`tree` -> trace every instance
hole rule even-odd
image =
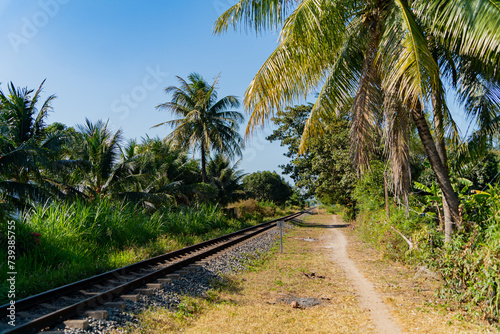
[[[47,170],[51,167],[50,156],[60,148],[62,141],[57,133],[45,135],[45,120],[48,114],[52,110],[51,103],[55,98],[53,94],[42,102],[41,95],[44,80],[36,91],[26,88],[16,88],[12,82],[8,85],[8,93],[0,92],[0,172],[3,179],[0,183],[0,188],[6,200],[14,204],[19,208],[25,207],[30,200],[46,201],[54,194],[61,195],[57,187],[53,187],[54,183],[42,175],[40,166]],[[39,107],[39,102],[43,103]]]
[[[204,187],[200,184],[200,170],[197,160],[189,159],[185,151],[174,147],[173,143],[164,141],[158,138],[145,137],[140,144],[133,140],[129,141],[121,150],[120,164],[127,166],[126,174],[121,183],[121,191],[115,195],[119,197],[125,197],[131,201],[144,203],[150,206],[169,204],[172,200],[178,203],[190,203],[197,196],[204,191]]]
[[[117,165],[119,157],[119,143],[122,139],[122,134],[120,130],[114,133],[108,128],[108,124],[100,120],[95,124],[87,119],[85,125],[78,125],[78,140],[80,144],[75,153],[77,158],[84,163],[83,171],[81,178],[82,191],[86,192],[89,196],[101,198],[109,194],[112,187],[116,185],[124,169],[124,164]]]
[[[0,115],[2,122],[2,127],[1,132],[3,137],[8,140],[17,147],[31,140],[39,142],[42,140],[45,127],[44,121],[48,114],[52,109],[51,104],[56,95],[52,95],[47,98],[38,110],[37,106],[45,79],[33,95],[31,94],[35,91],[27,88],[16,88],[12,82],[10,84],[8,88],[8,95],[0,90]]]
[[[325,136],[320,140],[315,138],[309,145],[309,149],[305,154],[299,155],[299,146],[305,123],[312,108],[311,104],[292,107],[288,107],[285,112],[280,112],[271,120],[279,127],[266,139],[271,141],[279,140],[282,146],[288,146],[288,152],[284,154],[291,159],[290,163],[280,167],[294,180],[295,186],[307,197],[314,196],[324,204],[338,204],[347,205],[353,202],[351,195],[357,179],[350,158],[350,149],[348,121],[345,117],[331,120],[325,130]]]
[[[264,171],[260,171],[248,175],[244,177],[242,182],[245,190],[249,196],[258,200],[271,201],[277,204],[283,204],[292,196],[293,192],[292,187],[280,176],[276,172]]]
[[[212,150],[221,153],[231,158],[235,156],[241,156],[242,139],[238,132],[239,124],[244,118],[239,112],[227,110],[231,108],[239,108],[240,102],[236,96],[226,96],[219,100],[216,91],[219,79],[219,75],[211,86],[202,76],[196,73],[191,73],[187,81],[177,76],[180,87],[172,86],[166,88],[165,92],[172,95],[171,101],[157,106],[157,110],[168,110],[180,118],[164,122],[153,126],[169,125],[174,127],[174,131],[165,138],[168,140],[173,139],[181,148],[190,148],[194,152],[200,150],[202,182],[207,182],[206,160]]]
[[[302,106],[289,107],[283,112],[279,112],[272,119],[273,123],[278,126],[266,139],[272,142],[279,141],[280,145],[288,148],[288,152],[283,154],[292,160],[286,165],[278,166],[283,169],[283,174],[288,175],[295,182],[295,187],[299,188],[305,198],[311,198],[315,193],[316,186],[315,186],[317,175],[312,173],[312,161],[311,152],[309,151],[299,156],[300,140],[304,129],[305,123],[312,109],[312,105],[300,105]]]
[[[207,174],[209,182],[216,190],[215,198],[218,203],[222,205],[226,205],[232,202],[236,202],[240,199],[244,198],[245,194],[241,181],[245,175],[242,170],[237,170],[239,161],[232,166],[231,167],[229,159],[219,154],[210,160],[207,166]]]
[[[311,136],[323,133],[322,121],[342,109],[348,100],[355,97],[350,115],[352,132],[353,157],[358,167],[368,166],[369,153],[373,146],[372,135],[376,132],[382,110],[391,117],[381,116],[396,124],[404,124],[407,118],[414,122],[453,219],[459,222],[458,199],[452,188],[445,160],[440,152],[432,135],[424,113],[424,106],[434,101],[434,113],[446,113],[444,92],[438,63],[433,55],[428,37],[455,56],[477,60],[475,68],[486,74],[497,73],[491,70],[498,63],[500,34],[496,28],[500,21],[500,7],[488,0],[475,0],[473,5],[459,1],[428,0],[422,1],[389,0],[355,1],[322,1],[315,0],[289,1],[273,0],[261,1],[241,0],[222,15],[215,24],[215,32],[219,33],[242,24],[258,31],[282,28],[280,44],[258,72],[246,92],[244,105],[252,114],[247,129],[247,134],[255,127],[262,124],[274,110],[280,110],[292,101],[313,91],[323,82],[323,86],[305,127],[302,145],[303,149]],[[398,140],[387,140],[388,144],[400,145],[398,149],[406,160],[408,143],[402,126],[390,126],[399,131]],[[441,67],[452,77],[450,68]],[[436,119],[442,122],[449,115],[445,115]],[[407,168],[392,169],[397,172],[409,170]],[[405,180],[400,175],[394,180]]]

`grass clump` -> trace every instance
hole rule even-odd
[[[246,220],[257,220],[261,221],[267,218],[271,218],[284,216],[289,215],[303,209],[299,206],[280,206],[271,201],[258,201],[252,198],[244,200],[241,200],[237,202],[229,204],[226,209],[229,213],[230,211],[233,216]]]

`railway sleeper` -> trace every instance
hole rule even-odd
[[[149,288],[142,288],[140,289],[136,289],[135,292],[141,295],[147,295],[149,296],[153,294],[153,289]]]
[[[103,305],[103,306],[108,308],[121,309],[125,309],[126,305],[124,302],[108,302]]]
[[[39,306],[49,310],[59,310],[60,308],[60,307],[47,303],[41,303]]]
[[[131,301],[133,302],[137,302],[139,301],[140,295],[138,294],[132,294],[128,295],[122,295],[119,297],[123,300]]]
[[[109,314],[107,310],[91,310],[85,312],[85,316],[93,318],[99,320],[103,320],[108,319],[109,315]]]
[[[79,290],[78,292],[85,296],[90,296],[88,297],[97,295],[101,294],[98,292],[89,292],[85,290]]]
[[[147,283],[146,286],[151,289],[157,289],[162,290],[163,288],[163,284],[161,283]]]
[[[89,323],[87,319],[75,319],[73,320],[68,320],[64,321],[64,323],[67,328],[71,328],[76,329],[85,330],[89,327]]]
[[[157,282],[161,284],[168,284],[172,283],[173,279],[171,278],[160,278],[162,279],[157,279]]]

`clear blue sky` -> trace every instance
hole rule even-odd
[[[222,36],[214,36],[211,31],[216,18],[237,0],[151,0],[147,1],[129,0],[48,0],[28,1],[0,0],[0,30],[1,46],[0,57],[0,81],[4,90],[10,80],[17,86],[35,88],[46,78],[45,95],[56,94],[57,98],[53,104],[55,112],[50,115],[48,122],[61,122],[71,126],[83,123],[86,117],[93,121],[108,119],[114,131],[121,128],[127,138],[139,138],[145,135],[165,137],[172,129],[164,127],[151,130],[151,126],[170,119],[169,113],[156,111],[155,106],[170,99],[163,91],[166,86],[177,85],[176,76],[186,77],[190,72],[198,72],[211,82],[221,72],[219,96],[234,95],[241,97],[256,72],[277,45],[277,34],[260,35],[231,32]],[[269,125],[248,143],[240,167],[249,172],[260,170],[282,171],[277,166],[287,161],[279,144],[265,141],[265,135],[270,133]],[[465,122],[460,113],[455,112],[457,122],[465,132]]]
[[[169,113],[156,111],[155,106],[170,99],[163,91],[166,86],[177,85],[176,76],[186,77],[190,72],[199,72],[210,82],[221,72],[219,96],[234,95],[241,97],[256,72],[277,44],[277,35],[260,35],[231,32],[221,36],[214,36],[212,32],[213,22],[236,0],[189,0],[185,1],[163,0],[140,1],[136,0],[42,0],[38,1],[0,0],[0,36],[1,40],[0,63],[0,79],[2,90],[6,91],[6,84],[12,80],[16,86],[36,88],[45,78],[44,97],[55,93],[57,97],[53,104],[54,110],[47,122],[61,122],[71,126],[84,123],[86,117],[93,121],[108,119],[114,131],[121,128],[126,138],[139,138],[146,135],[163,137],[172,130],[166,127],[151,129],[152,126],[171,118]],[[265,141],[265,134],[271,131],[267,126],[265,131],[259,133],[248,143],[240,167],[247,172],[262,170],[281,171],[278,165],[287,161],[279,144]]]

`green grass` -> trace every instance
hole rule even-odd
[[[217,207],[209,206],[199,206],[187,208],[166,209],[153,214],[149,214],[132,206],[106,201],[99,201],[94,203],[76,202],[72,204],[58,203],[37,207],[23,219],[16,221],[16,267],[17,275],[16,290],[16,300],[59,286],[186,246],[219,236],[250,226],[254,222],[242,222],[226,218]],[[3,261],[0,265],[1,276],[0,289],[0,303],[7,302],[7,285],[6,281],[7,263]],[[2,259],[7,259],[7,241],[4,236],[0,241],[2,245],[0,252]],[[2,224],[2,235],[5,235],[6,224]]]

